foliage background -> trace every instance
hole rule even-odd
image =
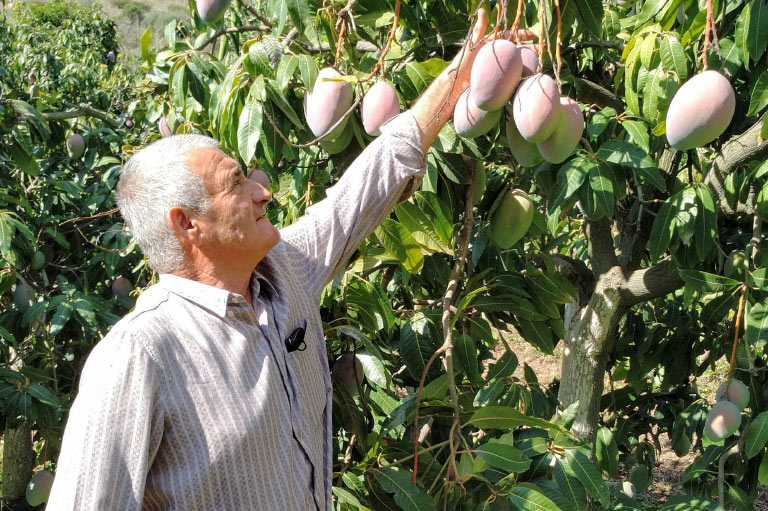
[[[349,267],[327,289],[322,304],[331,366],[342,353],[352,352],[363,365],[366,380],[352,392],[337,383],[334,401],[334,497],[339,509],[504,509],[718,509],[719,481],[726,504],[746,510],[768,477],[768,399],[765,367],[767,283],[761,224],[768,216],[762,115],[768,103],[768,8],[763,0],[714,2],[721,52],[710,51],[710,67],[730,72],[738,109],[727,132],[709,147],[683,154],[668,150],[663,134],[666,107],[680,84],[699,69],[706,2],[652,0],[624,3],[560,1],[563,25],[562,91],[580,100],[587,123],[584,145],[564,164],[519,168],[506,145],[503,125],[477,140],[460,139],[448,124],[427,157],[427,177],[415,198],[402,204],[362,246]],[[158,136],[155,123],[165,115],[174,131],[209,133],[245,167],[257,165],[271,174],[277,203],[268,213],[274,224],[287,225],[321,197],[368,141],[354,112],[340,151],[329,154],[320,143],[298,148],[314,139],[303,121],[302,101],[322,66],[334,64],[340,22],[348,23],[338,63],[362,95],[394,19],[394,2],[372,0],[351,4],[354,25],[342,3],[233,2],[222,26],[253,28],[221,34],[187,10],[158,30],[142,33],[133,62],[116,45],[116,26],[97,12],[56,1],[41,6],[17,4],[0,29],[0,209],[2,366],[0,392],[7,439],[15,430],[34,431],[35,464],[52,468],[79,369],[91,347],[132,304],[132,297],[113,296],[110,284],[122,273],[142,288],[153,281],[114,211],[111,196],[121,160]],[[404,106],[411,104],[460,48],[476,5],[456,0],[402,2],[396,39],[383,62],[387,78],[396,86]],[[697,388],[697,379],[730,357],[739,295],[747,297],[735,369],[753,392],[738,435],[713,444],[701,432],[709,405]],[[530,192],[539,209],[528,236],[509,251],[497,250],[485,234],[497,200],[509,186]],[[596,366],[589,381],[576,383],[564,368],[560,381],[543,382],[528,365],[517,371],[518,358],[506,339],[514,331],[545,355],[564,343],[567,353],[584,353],[577,367]],[[665,433],[676,454],[695,453],[677,497],[657,504],[647,493]],[[80,161],[68,158],[63,141],[75,130],[86,135],[88,150]],[[611,310],[601,306],[614,290],[631,291],[632,274],[646,286]],[[540,4],[526,1],[520,25],[538,30]],[[571,321],[581,314],[595,314],[607,326],[594,334]],[[733,250],[748,251],[748,266],[739,273],[725,269]],[[441,319],[454,267],[458,285],[447,325]],[[557,40],[554,2],[543,2],[550,42]],[[424,369],[451,334],[451,354]],[[412,483],[414,436],[420,444],[418,484]],[[561,389],[585,387],[580,406],[572,401]],[[619,491],[627,479],[639,490],[635,498]],[[455,265],[468,242],[470,263]],[[598,346],[600,357],[590,358],[585,342]],[[507,5],[506,26],[514,19],[515,5]],[[32,265],[36,252],[44,254],[44,266]],[[710,180],[712,169],[723,171],[720,183]],[[119,50],[116,63],[106,58],[109,50]],[[19,293],[32,289],[31,305]],[[427,385],[417,399],[422,374]]]

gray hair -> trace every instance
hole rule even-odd
[[[149,145],[132,156],[122,168],[115,196],[118,207],[135,240],[146,256],[149,267],[160,273],[169,273],[179,270],[184,262],[184,253],[172,228],[167,224],[166,215],[171,208],[179,207],[205,214],[210,204],[203,180],[187,166],[187,157],[190,151],[199,148],[218,148],[218,143],[213,139],[202,135],[182,134],[160,139]]]

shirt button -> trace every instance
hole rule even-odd
[[[226,315],[230,318],[233,318],[235,314],[234,311],[230,310],[228,310]]]

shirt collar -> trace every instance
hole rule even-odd
[[[161,274],[159,280],[160,285],[172,292],[211,311],[221,317],[225,318],[228,306],[246,304],[245,299],[241,295],[216,287],[172,274]],[[262,271],[254,269],[251,278],[251,291],[254,298],[266,293],[271,297],[277,297],[276,289]]]

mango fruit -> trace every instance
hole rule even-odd
[[[518,46],[519,51],[522,63],[522,72],[521,77],[526,78],[535,75],[538,69],[538,57],[535,51],[531,48],[527,46]]]
[[[576,101],[568,97],[560,97],[560,114],[555,128],[551,135],[544,141],[538,144],[538,149],[542,156],[549,162],[554,164],[561,163],[572,154],[578,143],[581,138],[585,125],[582,113]]]
[[[362,101],[361,114],[363,125],[366,132],[370,135],[377,136],[381,133],[379,127],[395,116],[400,113],[400,105],[398,97],[394,89],[388,82],[381,80],[373,85],[367,92]]]
[[[364,374],[362,364],[353,353],[348,352],[341,355],[334,363],[331,371],[333,379],[340,383],[351,395],[357,395],[359,390],[359,385],[363,382]]]
[[[46,263],[46,258],[44,253],[37,249],[33,254],[30,263],[30,268],[33,270],[40,270]]]
[[[510,149],[514,157],[518,164],[524,167],[532,167],[539,164],[543,159],[536,144],[526,141],[520,134],[518,130],[511,111],[506,120],[506,134]]]
[[[729,278],[735,279],[743,282],[746,276],[746,273],[748,269],[748,261],[745,252],[742,250],[733,250],[727,258],[726,258],[724,266],[724,275]]]
[[[327,154],[331,155],[339,153],[346,149],[353,138],[354,134],[350,124],[348,123],[344,123],[343,130],[332,138],[329,136],[320,140],[320,145]],[[334,130],[335,133],[338,130]]]
[[[342,77],[341,73],[330,67],[326,67],[319,72],[312,91],[306,96],[305,107],[305,113],[308,125],[313,134],[317,137],[325,135],[334,124],[339,121],[351,106],[353,102],[354,96],[352,85],[348,82],[341,80],[334,80]],[[331,133],[326,138],[333,138],[344,130],[345,121]]]
[[[731,435],[737,431],[741,422],[741,414],[737,406],[733,403],[729,401],[718,401],[711,409],[707,415],[704,430],[708,438],[713,441],[718,441]]]
[[[78,159],[84,154],[85,150],[85,141],[83,136],[79,134],[72,134],[67,140],[66,145],[68,153],[71,159]]]
[[[539,143],[549,138],[558,122],[560,111],[560,97],[557,85],[552,78],[544,74],[537,74],[522,81],[515,94],[512,109],[514,119],[521,136],[529,142]]]
[[[24,280],[19,276],[13,292],[13,302],[20,311],[24,312],[30,307],[35,300],[35,294],[33,288]]]
[[[203,21],[207,24],[213,24],[221,20],[230,4],[231,0],[196,0],[197,11]]]
[[[133,289],[133,285],[131,281],[127,278],[123,276],[118,276],[113,282],[111,287],[114,295],[119,296],[128,297],[130,293]]]
[[[723,381],[716,392],[716,401],[728,401],[736,405],[740,411],[748,406],[750,397],[750,392],[748,387],[741,381],[735,378],[732,378],[728,387],[727,397],[724,392],[725,390],[726,381]]]
[[[473,181],[474,187],[473,192],[473,198],[474,204],[478,204],[481,200],[486,187],[487,179],[487,172],[483,167],[482,162],[478,161],[473,173]]]
[[[25,494],[27,502],[30,506],[38,506],[44,503],[48,500],[54,479],[54,476],[49,472],[44,470],[34,474],[30,479],[27,485]]]
[[[158,129],[162,137],[170,137],[173,133],[168,121],[168,116],[162,116],[158,121]]]
[[[501,114],[501,110],[486,111],[479,108],[471,101],[471,89],[467,89],[460,96],[455,107],[453,117],[455,130],[457,134],[465,138],[473,138],[484,134],[491,130],[499,121]]]
[[[520,240],[527,232],[530,227],[533,218],[534,210],[533,202],[526,193],[518,189],[513,189],[506,192],[500,203],[491,216],[488,234],[489,239],[501,249],[508,249]]]
[[[471,100],[478,108],[488,111],[500,110],[511,98],[519,82],[522,71],[522,61],[516,45],[509,41],[499,39],[485,45],[479,50],[471,69],[470,82]]]
[[[687,150],[708,144],[721,135],[731,122],[735,108],[735,93],[729,81],[717,71],[707,70],[695,76],[682,85],[675,94],[668,108],[666,119],[666,135],[670,146],[679,150]]]

